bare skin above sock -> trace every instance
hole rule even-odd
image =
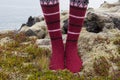
[[[64,47],[62,39],[62,34],[60,28],[60,17],[59,4],[59,0],[40,0],[40,5],[41,3],[42,10],[44,14],[45,19],[47,26],[51,41],[52,47],[52,53],[50,61],[50,67],[48,67],[52,70],[55,70],[64,69]]]
[[[82,67],[82,61],[79,55],[78,54],[78,49],[77,44],[79,35],[83,25],[85,15],[88,3],[88,0],[70,0],[70,5],[69,20],[69,25],[67,34],[67,38],[65,47],[65,51],[66,61],[65,60],[66,64],[66,68],[70,70],[71,72],[75,73],[80,71]]]

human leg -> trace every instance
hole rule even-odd
[[[41,3],[42,10],[44,14],[44,16],[47,26],[51,41],[52,47],[52,55],[50,61],[50,69],[53,70],[64,69],[64,47],[62,39],[62,35],[60,27],[60,17],[59,4],[59,0],[40,0],[40,5]]]
[[[65,60],[66,64],[66,68],[70,70],[72,72],[79,72],[82,66],[82,61],[79,55],[78,54],[78,50],[77,43],[79,35],[83,25],[85,15],[88,3],[88,0],[70,0],[70,5],[69,20],[69,25],[67,34],[67,38],[65,47],[65,51],[66,61]]]

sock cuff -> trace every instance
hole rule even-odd
[[[89,1],[90,0],[70,0],[70,6],[74,6],[80,8],[87,8]]]
[[[51,14],[51,15],[59,12],[60,11],[59,8],[59,3],[52,5],[44,5],[40,4],[43,11],[43,13],[47,14],[47,15]]]
[[[40,0],[40,4],[43,5],[47,5],[45,6],[49,5],[47,6],[51,5],[54,5],[59,3],[59,0]]]

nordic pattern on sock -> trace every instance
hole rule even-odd
[[[87,6],[89,2],[89,0],[70,0],[70,4],[71,6],[82,7],[87,7]]]
[[[56,4],[60,1],[56,0],[40,0],[40,4],[43,5],[51,5]]]
[[[53,30],[51,31],[55,30],[54,31],[59,29],[60,32],[60,24],[59,26],[60,22],[60,18],[59,5],[59,1],[57,0],[44,0],[40,0],[42,3],[40,3],[42,8],[44,17],[47,25],[50,25],[48,27],[48,31],[52,32],[50,31]],[[49,1],[53,2],[53,4],[50,5],[48,4],[49,5],[43,4],[43,1],[44,1],[44,3],[46,2],[47,4],[47,1],[50,3]],[[55,1],[55,2],[58,1],[55,5],[54,2],[53,1]],[[57,23],[57,27],[56,25]]]
[[[87,3],[89,2],[83,2],[88,0],[71,0],[70,6],[69,19],[69,25],[67,35],[67,39],[65,47],[65,52],[66,62],[65,60],[66,64],[66,68],[70,70],[70,71],[76,73],[74,72],[79,72],[81,70],[82,66],[82,60],[79,55],[78,52],[78,48],[77,44],[79,36],[80,33],[83,25],[84,20],[87,7]]]
[[[62,39],[62,35],[60,27],[60,15],[59,8],[59,4],[58,0],[40,0],[41,7],[44,15],[45,21],[47,25],[47,27],[50,37],[51,41],[52,51],[50,62],[49,68],[52,70],[64,69],[64,47]]]

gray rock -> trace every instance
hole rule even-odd
[[[44,18],[40,16],[36,17],[34,17],[30,16],[28,19],[28,20],[26,24],[22,24],[21,28],[22,27],[25,26],[29,26],[30,27],[34,25],[36,23],[44,20]]]
[[[36,17],[32,18],[34,17],[29,17],[28,22],[27,23],[22,25],[20,29],[17,31],[22,32],[26,32],[24,33],[28,36],[37,36],[40,40],[42,38],[46,38],[46,37],[48,34],[46,23],[47,22],[45,22],[43,17]],[[62,32],[62,33],[66,33],[66,32],[67,28],[66,30],[67,26],[67,22],[65,21],[68,17],[68,13],[69,12],[65,11],[61,13],[61,24],[62,28],[61,26]],[[63,27],[64,24],[64,29]]]
[[[50,39],[37,39],[36,42],[37,45],[50,45],[51,43],[50,44]]]
[[[51,52],[52,48],[51,45],[39,45],[38,47],[46,49],[49,49]]]
[[[31,27],[31,26],[35,24],[34,17],[33,19],[31,15],[28,19],[28,23],[27,21],[26,25]]]
[[[78,42],[78,51],[81,56],[81,57],[83,61],[83,65],[84,67],[82,71],[84,75],[85,72],[85,74],[87,73],[88,75],[88,72],[93,72],[94,74],[94,61],[96,61],[96,59],[101,57],[101,56],[106,58],[109,63],[110,61],[110,64],[115,63],[113,62],[111,63],[110,56],[119,56],[120,59],[120,53],[119,55],[117,48],[120,46],[117,46],[112,43],[114,39],[118,39],[116,38],[120,37],[120,30],[116,29],[110,29],[106,32],[94,33],[88,32],[83,28],[80,35]],[[111,65],[112,67],[113,70],[114,65]],[[112,72],[108,74],[111,74],[115,71]],[[116,58],[118,57],[113,57]]]
[[[36,30],[35,32],[38,38],[41,39],[45,38],[46,34],[46,32],[45,31],[41,29],[42,30]]]
[[[116,27],[120,30],[120,18],[116,18],[112,17],[114,23]]]
[[[100,7],[101,8],[96,9],[92,10],[94,9],[89,9],[87,13],[87,16],[85,20],[84,25],[86,27],[87,31],[91,32],[98,33],[107,29],[111,29],[116,28],[120,29],[120,3],[116,3],[110,4],[105,1]]]
[[[69,11],[63,11],[61,14],[61,29],[63,34],[66,34],[67,33],[68,21],[67,22],[68,18],[68,15],[69,17],[68,12]]]
[[[64,32],[64,34],[67,34],[68,26],[68,19],[67,19],[63,21],[64,24],[62,28]]]
[[[37,36],[35,32],[30,29],[26,31],[25,34],[25,35],[30,36]]]
[[[38,39],[37,38],[36,43],[38,46],[38,47],[51,50],[51,44],[50,39]]]
[[[19,32],[23,32],[28,36],[37,36],[39,39],[44,38],[45,38],[46,34],[46,25],[44,21],[42,21],[37,23],[36,23],[32,26],[31,27],[27,26],[22,26],[19,30]]]

